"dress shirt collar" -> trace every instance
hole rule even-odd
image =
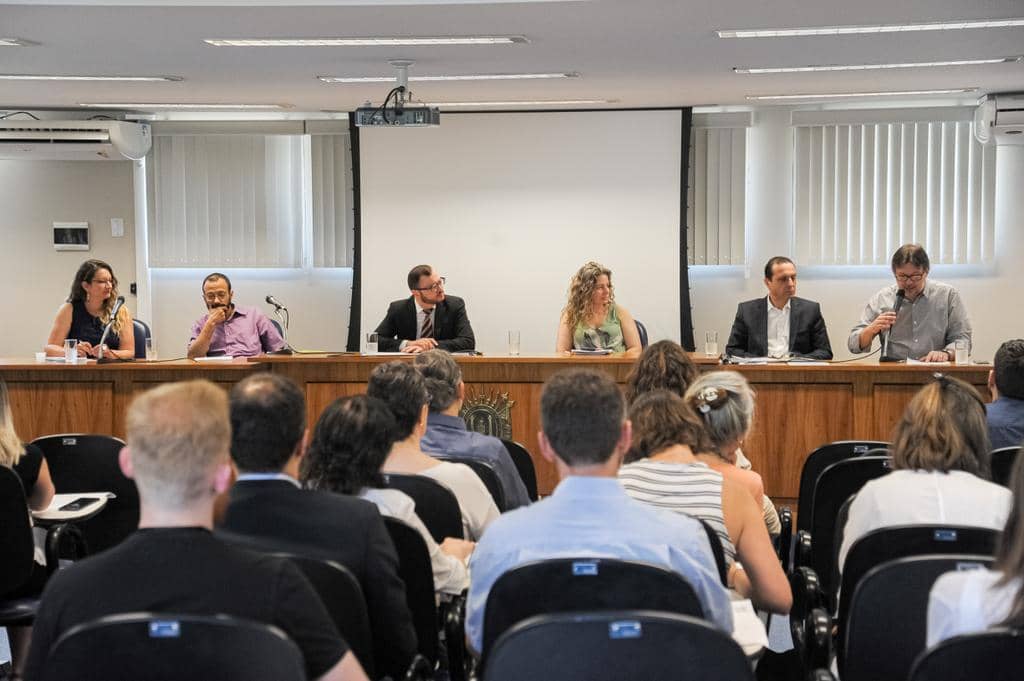
[[[561,501],[567,501],[592,499],[629,498],[617,477],[573,476],[568,476],[560,482],[552,493],[552,497]]]
[[[780,312],[789,312],[791,308],[791,304],[792,298],[788,299],[786,303],[782,308],[778,308],[772,303],[770,295],[766,297],[766,301],[767,307],[769,312],[773,311]]]
[[[467,428],[464,420],[457,416],[452,416],[438,412],[429,412],[427,422],[428,426],[436,426],[466,431]]]
[[[297,488],[301,489],[299,482],[289,475],[282,473],[242,473],[237,477],[236,482],[251,482],[274,481],[285,481],[293,485]]]

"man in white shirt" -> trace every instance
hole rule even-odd
[[[796,355],[814,359],[830,360],[833,356],[826,327],[818,303],[796,297],[797,270],[793,261],[782,255],[770,259],[766,265],[764,282],[768,291],[766,298],[760,298],[740,303],[726,348],[727,355],[743,357],[764,357],[783,358]]]

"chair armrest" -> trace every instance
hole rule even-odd
[[[811,671],[807,678],[807,681],[836,681],[836,678],[829,669],[823,669],[819,668]]]
[[[422,654],[416,654],[411,663],[402,681],[432,681],[434,677],[434,671],[428,660]]]
[[[812,543],[811,534],[805,530],[797,531],[793,565],[793,569],[801,567],[810,567],[812,564],[812,554],[813,548]]]
[[[783,568],[786,573],[790,573],[791,565],[790,558],[792,543],[793,517],[792,510],[788,507],[780,507],[778,513],[781,527],[781,531],[777,541],[777,553]]]
[[[821,587],[817,573],[810,567],[796,567],[790,577],[790,584],[793,597],[793,603],[790,613],[790,629],[794,647],[802,660],[807,660],[809,649],[812,644],[811,639],[814,630],[808,630],[808,624],[811,620],[812,612],[816,609],[825,609],[825,595]]]
[[[47,566],[47,574],[52,575],[59,567],[60,560],[62,555],[68,556],[71,560],[76,560],[88,554],[88,548],[86,542],[79,528],[72,523],[58,523],[47,528],[44,550]]]
[[[440,613],[441,625],[444,635],[447,652],[448,672],[451,681],[466,681],[470,678],[469,667],[472,663],[474,657],[466,651],[465,633],[466,604],[468,597],[468,591],[464,590],[460,595],[454,597],[447,603],[442,605]]]
[[[808,636],[807,653],[807,668],[814,669],[829,668],[832,657],[832,620],[825,608],[813,608],[805,624],[805,630]]]

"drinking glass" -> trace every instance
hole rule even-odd
[[[365,354],[371,355],[373,354],[377,354],[378,350],[379,334],[375,332],[366,333],[366,350]]]
[[[520,352],[520,330],[508,330],[508,352],[509,356],[519,356]]]
[[[954,345],[955,353],[955,365],[969,365],[969,346],[967,341],[963,339],[960,340],[956,340]]]
[[[145,339],[145,357],[147,361],[155,361],[157,358],[157,353],[153,343],[153,339],[150,337]]]
[[[77,362],[78,354],[78,339],[65,339],[64,345],[65,359],[65,363],[73,363]]]
[[[719,355],[718,344],[718,331],[707,331],[705,337],[704,352],[707,357],[716,357]]]

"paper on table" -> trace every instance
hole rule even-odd
[[[949,361],[931,362],[925,362],[918,360],[909,358],[905,361],[907,365],[919,365],[942,366],[949,366],[953,363]]]
[[[767,633],[763,623],[754,610],[752,603],[749,599],[731,601],[733,616],[733,627],[732,638],[739,644],[749,658],[768,645]]]
[[[574,355],[609,355],[613,352],[609,349],[574,349],[570,352]]]
[[[826,361],[814,360],[790,360],[786,363],[791,366],[826,366],[830,363]]]
[[[203,356],[194,358],[196,362],[207,362],[211,363],[226,362],[231,362],[234,360],[234,356],[224,355],[217,355],[215,356]]]
[[[115,498],[116,495],[110,492],[94,492],[90,493],[71,493],[55,494],[47,508],[43,510],[32,512],[33,517],[40,520],[73,520],[91,516],[100,511],[106,504],[109,499]],[[96,499],[96,503],[90,503],[78,510],[72,511],[59,511],[60,507],[80,498]]]

